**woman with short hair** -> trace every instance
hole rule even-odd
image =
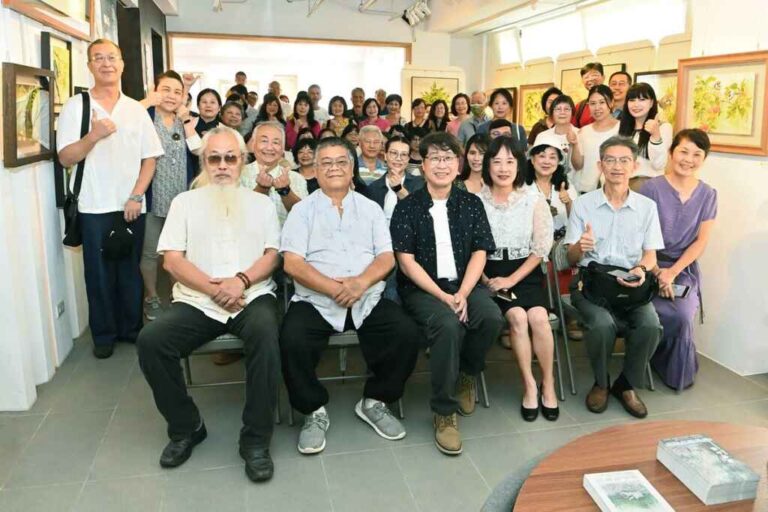
[[[380,117],[380,110],[378,102],[375,98],[369,98],[364,102],[363,109],[363,113],[365,117],[358,125],[361,128],[371,125],[379,128],[382,133],[386,133],[390,128],[390,124],[384,117]]]
[[[510,121],[512,132],[511,138],[515,141],[515,146],[519,152],[524,153],[527,149],[527,142],[525,130],[522,126],[511,122],[514,102],[510,91],[506,89],[500,88],[493,91],[489,100],[489,105],[493,112],[493,117],[487,121],[478,125],[476,132],[488,135],[490,131],[490,124],[494,121],[503,119]]]
[[[273,121],[277,121],[284,125],[287,123],[283,115],[282,106],[279,98],[271,92],[264,95],[262,104],[257,115],[255,124],[258,124],[262,122]]]
[[[351,122],[349,118],[344,115],[347,110],[347,104],[345,99],[340,96],[333,96],[329,102],[328,110],[330,117],[326,124],[326,128],[332,129],[338,137],[342,137],[345,130]]]
[[[542,94],[541,101],[542,112],[545,113],[543,117],[533,125],[527,139],[529,146],[532,146],[535,141],[537,136],[544,131],[550,129],[554,124],[554,123],[549,114],[551,104],[558,96],[563,95],[562,91],[555,86],[549,88]]]
[[[297,172],[306,180],[307,188],[307,192],[310,194],[319,188],[319,185],[316,176],[316,168],[314,160],[317,141],[313,139],[302,139],[297,142],[292,150],[292,153],[297,166],[293,171]]]
[[[407,122],[401,115],[401,109],[403,101],[402,97],[397,94],[391,94],[387,96],[385,101],[386,105],[387,113],[384,117],[390,124],[390,126],[404,126]]]

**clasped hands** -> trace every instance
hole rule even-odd
[[[332,297],[337,304],[345,308],[349,308],[360,299],[368,288],[360,276],[355,276],[353,277],[333,278],[338,284]]]
[[[216,286],[210,295],[213,301],[219,306],[231,313],[237,313],[245,307],[245,294],[244,296],[245,287],[244,283],[237,277],[231,277],[227,278],[213,278],[209,279],[209,283]]]
[[[441,296],[441,300],[449,306],[458,317],[460,322],[465,323],[468,321],[468,310],[467,299],[461,291],[459,291],[454,294],[445,293]]]

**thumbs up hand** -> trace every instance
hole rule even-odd
[[[595,239],[593,231],[590,223],[586,223],[585,230],[579,240],[579,246],[582,253],[587,253],[593,251],[595,248]]]
[[[92,108],[91,127],[89,134],[96,142],[116,132],[116,126],[112,120],[108,119],[99,119],[96,110]]]
[[[565,205],[568,205],[571,201],[571,199],[567,191],[565,181],[563,181],[560,185],[560,187],[558,193],[560,201]]]
[[[660,128],[660,122],[656,119],[647,119],[644,124],[644,130],[648,132],[652,140],[657,141],[661,139]]]
[[[577,134],[576,133],[573,128],[573,127],[574,126],[569,124],[568,131],[566,134],[566,138],[569,144],[574,145],[578,142]]]

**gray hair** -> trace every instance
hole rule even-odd
[[[190,185],[190,189],[200,188],[210,183],[208,174],[205,168],[205,155],[207,151],[210,140],[213,136],[227,134],[231,136],[236,140],[241,156],[241,161],[240,168],[241,172],[245,164],[244,157],[247,153],[246,145],[241,134],[237,131],[224,125],[220,124],[205,133],[201,140],[201,145],[199,149],[200,161],[200,172]]]
[[[282,123],[278,121],[264,121],[257,124],[253,130],[252,139],[255,139],[256,135],[261,128],[267,127],[271,127],[279,131],[281,135],[284,145],[285,143],[285,129]]]
[[[605,153],[608,148],[618,146],[627,148],[631,150],[633,158],[633,160],[637,160],[640,152],[638,145],[634,141],[634,140],[628,137],[620,136],[616,135],[609,138],[602,143],[599,148],[599,157],[601,161],[604,157]]]
[[[329,137],[319,141],[316,147],[314,155],[314,162],[317,166],[319,163],[319,154],[322,149],[330,147],[341,147],[345,149],[350,160],[351,165],[354,167],[355,159],[354,150],[348,142],[338,137]]]
[[[378,135],[382,139],[383,135],[379,127],[375,125],[367,125],[359,129],[359,136],[363,137],[362,136],[367,133],[374,133]]]

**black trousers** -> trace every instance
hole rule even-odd
[[[449,415],[458,411],[458,404],[455,393],[459,372],[474,376],[479,374],[485,367],[485,356],[492,343],[497,339],[504,324],[504,320],[498,307],[491,298],[487,288],[476,286],[467,299],[468,305],[468,320],[466,324],[461,323],[453,310],[446,304],[430,294],[420,290],[412,290],[402,297],[405,308],[424,329],[430,349],[430,360],[432,395],[430,405],[433,412],[442,415]]]
[[[180,363],[180,359],[188,356],[197,348],[223,334],[232,333],[244,341],[246,376],[246,401],[242,417],[243,425],[240,435],[240,445],[248,447],[265,447],[269,445],[273,429],[273,418],[278,382],[279,361],[278,342],[279,325],[276,299],[270,295],[264,295],[253,300],[236,316],[223,323],[210,318],[196,308],[184,303],[174,303],[170,309],[156,320],[147,324],[140,333],[137,342],[137,348],[140,366],[152,390],[157,407],[168,423],[168,436],[172,439],[178,439],[191,433],[199,426],[201,419],[199,411],[187,392]]]
[[[361,351],[368,367],[372,374],[366,381],[363,393],[364,397],[391,403],[401,398],[406,380],[412,372],[416,362],[420,332],[413,320],[405,314],[401,307],[391,300],[382,298],[357,330]],[[291,405],[302,414],[309,414],[328,403],[329,397],[327,390],[317,378],[316,369],[322,353],[328,344],[330,335],[336,332],[333,328],[312,305],[306,302],[292,302],[284,318],[280,339],[282,369]],[[345,330],[355,329],[348,309]]]

